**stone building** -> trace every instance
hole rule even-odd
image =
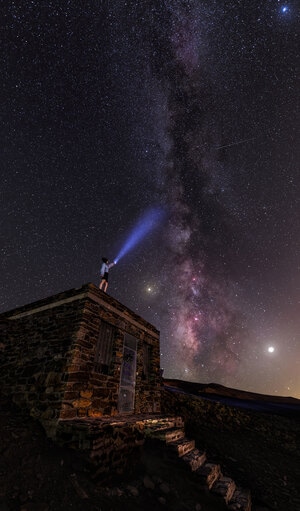
[[[30,414],[41,422],[50,437],[55,437],[58,421],[88,418],[103,418],[122,415],[139,414],[154,414],[160,412],[160,362],[159,333],[156,328],[130,310],[115,299],[101,291],[92,284],[87,284],[80,288],[67,291],[5,313],[0,315],[0,381],[2,392],[11,397],[16,404],[28,410]]]
[[[159,333],[157,329],[116,300],[91,284],[87,284],[78,289],[73,289],[16,309],[0,315],[0,391],[42,424],[48,436],[60,445],[79,450],[82,457],[87,460],[94,479],[141,470],[153,464],[153,449],[158,459],[163,455],[173,468],[177,456],[181,458],[180,479],[184,465],[198,476],[201,485],[206,484],[225,498],[231,509],[251,511],[251,499],[248,491],[244,492],[237,488],[231,478],[222,476],[219,465],[206,461],[206,453],[195,446],[195,441],[185,437],[184,424],[181,417],[172,414],[178,407],[178,399],[168,401],[169,414],[161,414],[161,386]],[[75,480],[74,486],[82,497],[83,491]],[[150,465],[144,461],[150,451]],[[199,414],[204,409],[201,403]]]

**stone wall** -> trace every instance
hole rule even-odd
[[[92,419],[85,419],[60,420],[57,427],[55,441],[61,445],[79,451],[89,464],[93,466],[94,478],[109,473],[114,474],[128,472],[133,469],[135,463],[140,462],[140,450],[145,441],[144,426],[141,421],[136,420],[115,422],[106,420],[100,420]]]
[[[67,419],[78,417],[99,417],[119,414],[117,409],[120,376],[123,354],[124,332],[128,333],[138,340],[137,355],[137,368],[134,413],[148,413],[160,411],[160,377],[159,336],[158,331],[151,325],[115,300],[100,292],[95,288],[90,288],[90,292],[85,302],[81,323],[77,335],[73,357],[66,376],[67,382],[60,418]],[[100,326],[102,320],[115,327],[113,361],[110,375],[99,374],[94,367],[95,346],[98,338]],[[148,379],[143,379],[143,347],[145,343],[151,347],[151,359]]]
[[[2,348],[0,362],[0,380],[2,391],[5,395],[12,396],[14,402],[19,406],[29,410],[30,415],[37,418],[44,424],[50,424],[59,418],[66,387],[65,371],[73,356],[73,345],[79,325],[83,307],[83,303],[78,300],[70,300],[70,293],[65,293],[51,299],[38,302],[32,307],[24,307],[2,316],[1,343]]]
[[[100,417],[118,414],[118,397],[123,353],[124,333],[130,334],[138,340],[137,357],[137,369],[134,413],[151,413],[160,411],[160,375],[159,352],[159,333],[154,327],[121,304],[92,285],[88,284],[78,289],[74,289],[0,315],[0,383],[4,394],[11,396],[16,404],[29,410],[30,414],[40,420],[51,437],[55,434],[58,419],[70,419],[86,417]],[[114,332],[112,366],[109,374],[101,374],[95,370],[95,348],[98,340],[100,326],[103,321],[113,326]],[[145,343],[151,351],[148,375],[144,374],[143,350]]]

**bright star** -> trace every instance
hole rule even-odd
[[[288,12],[289,9],[288,6],[282,6],[281,8],[281,12],[284,13]]]
[[[154,297],[157,294],[158,290],[156,285],[154,284],[146,284],[145,288],[144,289],[148,296]]]

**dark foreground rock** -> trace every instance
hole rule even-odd
[[[226,506],[222,498],[214,495],[200,487],[198,482],[179,464],[172,462],[163,455],[161,450],[145,443],[141,448],[135,461],[129,469],[118,477],[111,474],[100,480],[95,476],[97,471],[80,453],[74,450],[60,447],[47,439],[41,425],[15,406],[7,399],[0,398],[0,511],[136,511],[140,510],[189,511],[224,511]],[[204,399],[164,389],[162,393],[164,412],[182,416],[185,422],[186,434],[195,440],[196,446],[201,452],[205,450],[210,460],[221,465],[224,487],[215,488],[221,493],[232,490],[231,477],[238,484],[251,490],[253,511],[300,511],[300,426],[296,419],[232,408],[217,402],[209,402]]]

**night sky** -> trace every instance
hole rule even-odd
[[[91,282],[99,286],[99,271],[103,255],[113,261],[137,222],[151,209],[156,220],[151,231],[110,270],[108,293],[156,326],[161,331],[161,364],[165,377],[202,382],[214,382],[245,390],[300,398],[300,297],[299,47],[299,8],[296,1],[256,0],[219,1],[209,0],[93,0],[2,0],[0,9],[1,37],[1,176],[0,199],[1,241],[0,312]]]

